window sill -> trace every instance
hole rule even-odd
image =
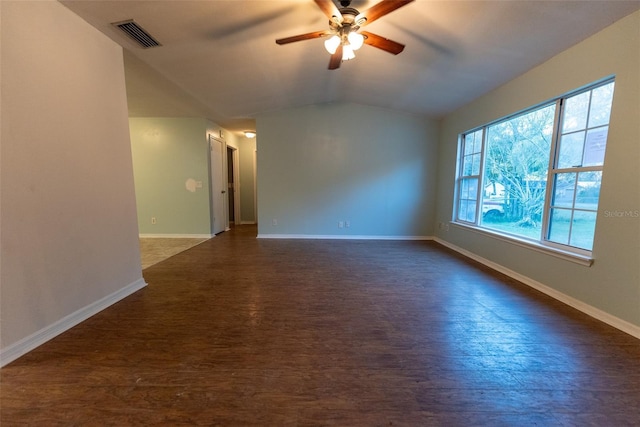
[[[589,267],[593,264],[594,259],[592,257],[571,252],[548,246],[535,242],[513,236],[509,236],[474,226],[459,223],[451,221],[450,224],[453,226],[505,242],[529,249],[565,260]]]

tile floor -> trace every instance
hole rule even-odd
[[[166,259],[193,247],[207,240],[206,238],[140,238],[140,246],[142,266],[143,270]]]

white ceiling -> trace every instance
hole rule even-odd
[[[368,25],[366,30],[407,45],[403,53],[396,56],[367,45],[355,53],[357,57],[333,71],[327,70],[329,55],[324,49],[322,38],[279,46],[275,39],[328,28],[328,20],[312,0],[108,1],[82,0],[61,2],[126,49],[127,86],[131,116],[204,116],[232,131],[253,128],[255,115],[265,111],[330,102],[348,102],[390,108],[431,117],[440,117],[504,83],[640,8],[640,1],[560,1],[443,1],[417,0]],[[161,47],[142,50],[109,23],[134,19],[161,43]],[[352,6],[363,12],[378,0],[353,0]],[[196,105],[177,89],[175,85],[198,100]]]

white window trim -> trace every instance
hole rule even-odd
[[[594,260],[593,256],[584,255],[543,244],[542,242],[524,239],[514,235],[508,235],[501,233],[492,231],[491,229],[483,228],[470,223],[464,223],[451,221],[450,225],[501,241],[538,252],[581,265],[589,267],[593,264]]]

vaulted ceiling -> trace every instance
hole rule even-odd
[[[405,51],[396,56],[367,45],[356,52],[356,59],[343,63],[339,70],[327,70],[330,55],[324,50],[323,39],[308,40],[281,46],[274,39],[328,29],[328,19],[312,0],[114,1],[81,1],[62,1],[62,3],[126,49],[127,88],[131,116],[170,116],[203,115],[229,130],[236,131],[254,127],[255,115],[272,110],[331,102],[349,102],[389,108],[430,117],[440,117],[506,82],[640,8],[640,1],[507,1],[417,0],[368,25],[365,29],[406,45]],[[110,23],[133,19],[161,43],[160,47],[141,49]],[[378,0],[353,0],[351,6],[364,12]],[[198,101],[182,100],[185,94]]]

